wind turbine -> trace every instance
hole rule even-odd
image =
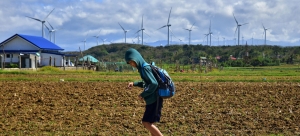
[[[102,39],[101,37],[101,39],[103,43],[104,46],[104,42],[106,41],[106,39]]]
[[[44,37],[44,23],[45,23],[48,16],[52,13],[55,8],[42,20],[35,18],[27,16],[25,17],[27,17],[40,22],[42,23],[42,37]]]
[[[143,44],[143,32],[145,29],[143,27],[143,14],[142,17],[141,29],[136,32],[137,33],[141,31],[142,35],[142,46]]]
[[[251,37],[252,41],[252,47],[253,45],[253,32],[252,35],[252,39]]]
[[[51,34],[52,34],[53,31],[54,42],[55,44],[55,32],[60,29],[55,29],[49,22],[48,20],[47,22],[51,28]],[[50,36],[50,42],[51,40],[51,35]],[[45,26],[46,26],[46,25],[45,24]]]
[[[242,34],[242,46],[244,41],[244,36]]]
[[[211,45],[211,36],[213,33],[211,31],[211,20],[210,20],[209,33],[208,33],[210,36],[210,47]]]
[[[139,34],[134,38],[137,38],[137,43],[140,44],[140,38]]]
[[[238,44],[239,46],[240,33],[240,27],[243,25],[249,24],[248,23],[240,24],[238,22],[233,13],[233,16],[236,22],[237,26],[235,32],[235,34],[238,29]]]
[[[135,44],[134,39],[132,39],[132,43]]]
[[[178,38],[179,42],[180,40],[180,45],[182,45],[182,40]]]
[[[97,38],[97,45],[100,45],[98,43],[98,39],[101,31],[101,29],[98,34],[99,35],[93,36],[93,37]]]
[[[173,36],[179,40],[180,42],[180,46],[182,41],[182,40],[176,37],[172,31],[172,29],[170,29],[171,35],[171,44],[172,42],[172,38]]]
[[[45,26],[48,30],[48,32],[50,43],[51,41],[51,36],[52,34],[50,33],[54,32],[48,28],[46,24]]]
[[[126,30],[120,25],[122,24],[118,23],[123,30],[125,35],[125,45],[126,43],[126,33],[130,30]]]
[[[207,46],[208,44],[208,35],[210,35],[209,32],[208,34],[204,34],[207,39]]]
[[[172,8],[172,6],[169,13],[168,21],[167,24],[159,28],[158,30],[165,27],[168,27],[168,47],[169,45],[169,27],[172,25],[168,22],[170,21],[170,16]]]
[[[188,31],[189,31],[189,46],[190,44],[191,39],[191,35],[192,27],[193,27],[195,23],[194,22],[190,29],[184,29]]]
[[[234,45],[236,45],[236,38],[233,38],[234,42],[233,46]]]
[[[266,32],[268,29],[269,28],[265,28],[263,24],[262,24],[264,31],[265,38],[264,43],[265,46],[266,44]]]
[[[86,42],[87,36],[88,35],[86,35],[84,40],[81,42],[84,42],[84,52],[85,50]]]

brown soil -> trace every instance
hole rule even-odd
[[[141,123],[141,119],[143,112],[145,103],[137,100],[137,96],[141,90],[140,88],[126,89],[127,83],[123,82],[81,82],[11,81],[0,81],[0,134],[3,135],[148,135],[148,133]],[[163,134],[168,135],[266,135],[271,134],[300,135],[300,83],[295,83],[206,83],[176,82],[177,92],[173,98],[164,100],[164,105],[161,122],[156,124]]]

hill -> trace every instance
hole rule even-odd
[[[91,55],[101,61],[110,61],[117,62],[124,61],[124,55],[127,49],[131,48],[135,48],[142,54],[146,61],[151,61],[169,63],[173,64],[177,62],[181,64],[187,64],[198,63],[201,57],[205,57],[210,60],[217,62],[223,63],[225,66],[227,61],[234,61],[230,58],[236,58],[236,62],[246,63],[249,65],[276,65],[280,63],[294,64],[300,62],[300,47],[294,46],[283,47],[274,45],[259,45],[249,46],[245,45],[235,46],[221,46],[185,45],[155,46],[157,47],[152,46],[133,44],[111,44],[107,45],[100,45],[90,48],[82,53],[82,55]],[[70,54],[77,54],[81,56],[79,52],[73,52]],[[241,66],[245,66],[244,64]]]

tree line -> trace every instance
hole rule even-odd
[[[86,55],[92,55],[100,61],[107,62],[120,62],[124,61],[124,57],[126,50],[130,48],[134,48],[138,50],[142,55],[147,62],[156,62],[168,64],[183,64],[181,65],[195,64],[199,63],[201,58],[205,58],[209,61],[220,66],[244,67],[253,66],[274,66],[279,65],[283,63],[290,64],[296,64],[300,63],[300,46],[289,46],[265,45],[257,45],[221,46],[194,45],[181,45],[159,46],[151,46],[135,44],[125,44],[120,43],[118,44],[99,45],[92,47],[85,51],[81,52],[67,52],[70,54],[78,54],[79,57]]]

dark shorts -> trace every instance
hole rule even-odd
[[[145,110],[142,120],[144,122],[148,122],[152,123],[161,121],[160,120],[162,107],[163,107],[163,99],[161,98],[159,98],[158,103],[157,105],[157,101],[151,104],[145,106]],[[158,109],[157,107],[158,105]]]

